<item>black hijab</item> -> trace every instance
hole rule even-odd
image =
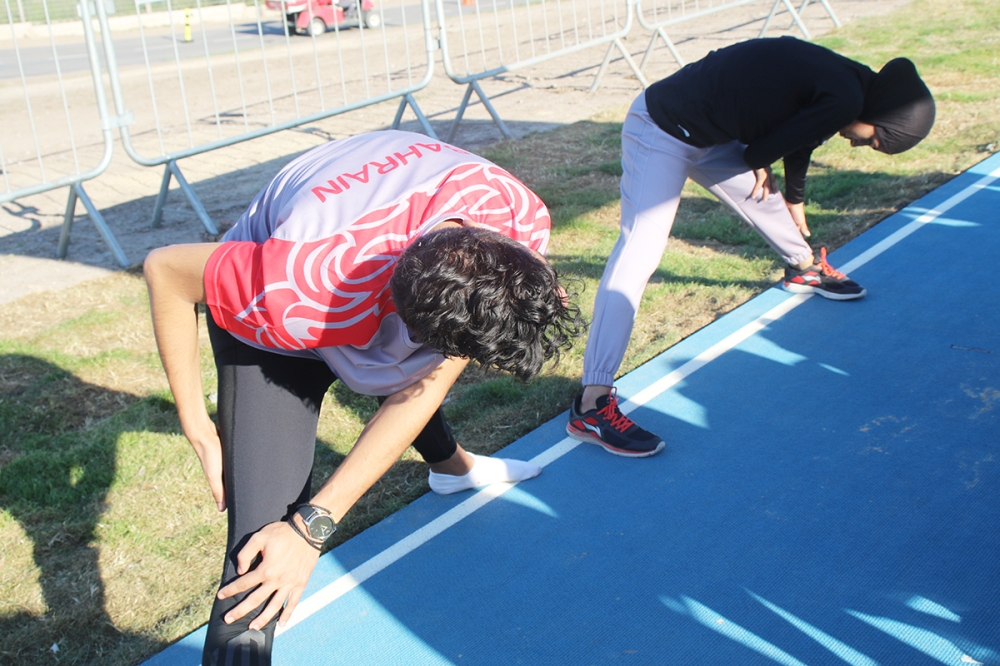
[[[879,151],[889,154],[901,153],[915,146],[931,131],[935,117],[935,105],[931,93],[919,76],[913,63],[905,58],[897,58],[890,61],[880,70],[865,97],[865,102],[859,120],[875,126],[875,134],[879,141]]]

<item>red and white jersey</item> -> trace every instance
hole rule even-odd
[[[419,134],[384,130],[331,142],[308,152],[291,162],[259,193],[206,265],[205,282],[208,305],[218,325],[250,344],[282,353],[320,355],[350,388],[363,393],[388,395],[419,379],[441,362],[441,355],[411,340],[395,311],[388,286],[394,265],[404,248],[439,223],[454,218],[486,226],[543,254],[547,249],[551,218],[540,199],[512,175],[481,157]]]

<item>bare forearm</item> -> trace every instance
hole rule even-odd
[[[147,259],[144,268],[149,291],[155,338],[168,381],[176,402],[182,425],[207,418],[203,401],[198,340],[196,304],[205,300],[202,279],[205,263],[217,244],[198,244],[161,248],[151,253]]]
[[[803,237],[809,237],[811,234],[806,219],[805,209],[803,203],[786,203],[788,211]],[[806,268],[812,264],[812,257],[810,257],[807,262],[802,262],[805,264],[798,267],[800,268]]]
[[[219,511],[225,510],[222,451],[215,424],[210,419],[204,401],[201,379],[196,304],[204,300],[203,273],[208,259],[218,244],[199,244],[164,247],[153,251],[146,259],[144,271],[150,296],[154,332],[159,352],[178,411],[182,428],[200,460]]]
[[[353,449],[313,499],[313,503],[328,509],[338,522],[358,500],[392,465],[413,441],[440,406],[454,382],[461,373],[468,361],[456,358],[447,360],[430,374],[415,384],[389,397],[364,429]]]

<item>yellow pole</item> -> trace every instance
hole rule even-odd
[[[192,40],[191,22],[190,15],[190,8],[185,8],[185,15],[184,42],[191,42]]]

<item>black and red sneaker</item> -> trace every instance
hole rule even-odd
[[[596,444],[615,455],[627,457],[647,457],[655,454],[664,448],[665,443],[660,437],[641,428],[619,411],[616,390],[612,388],[611,394],[597,398],[597,408],[583,413],[579,410],[582,396],[578,396],[571,405],[569,421],[566,427],[567,434],[578,441]]]
[[[827,253],[826,248],[822,246],[818,261],[808,268],[801,270],[790,267],[786,267],[782,286],[784,290],[794,293],[815,293],[826,298],[836,300],[849,300],[861,298],[867,294],[866,289],[829,265],[826,260]]]

